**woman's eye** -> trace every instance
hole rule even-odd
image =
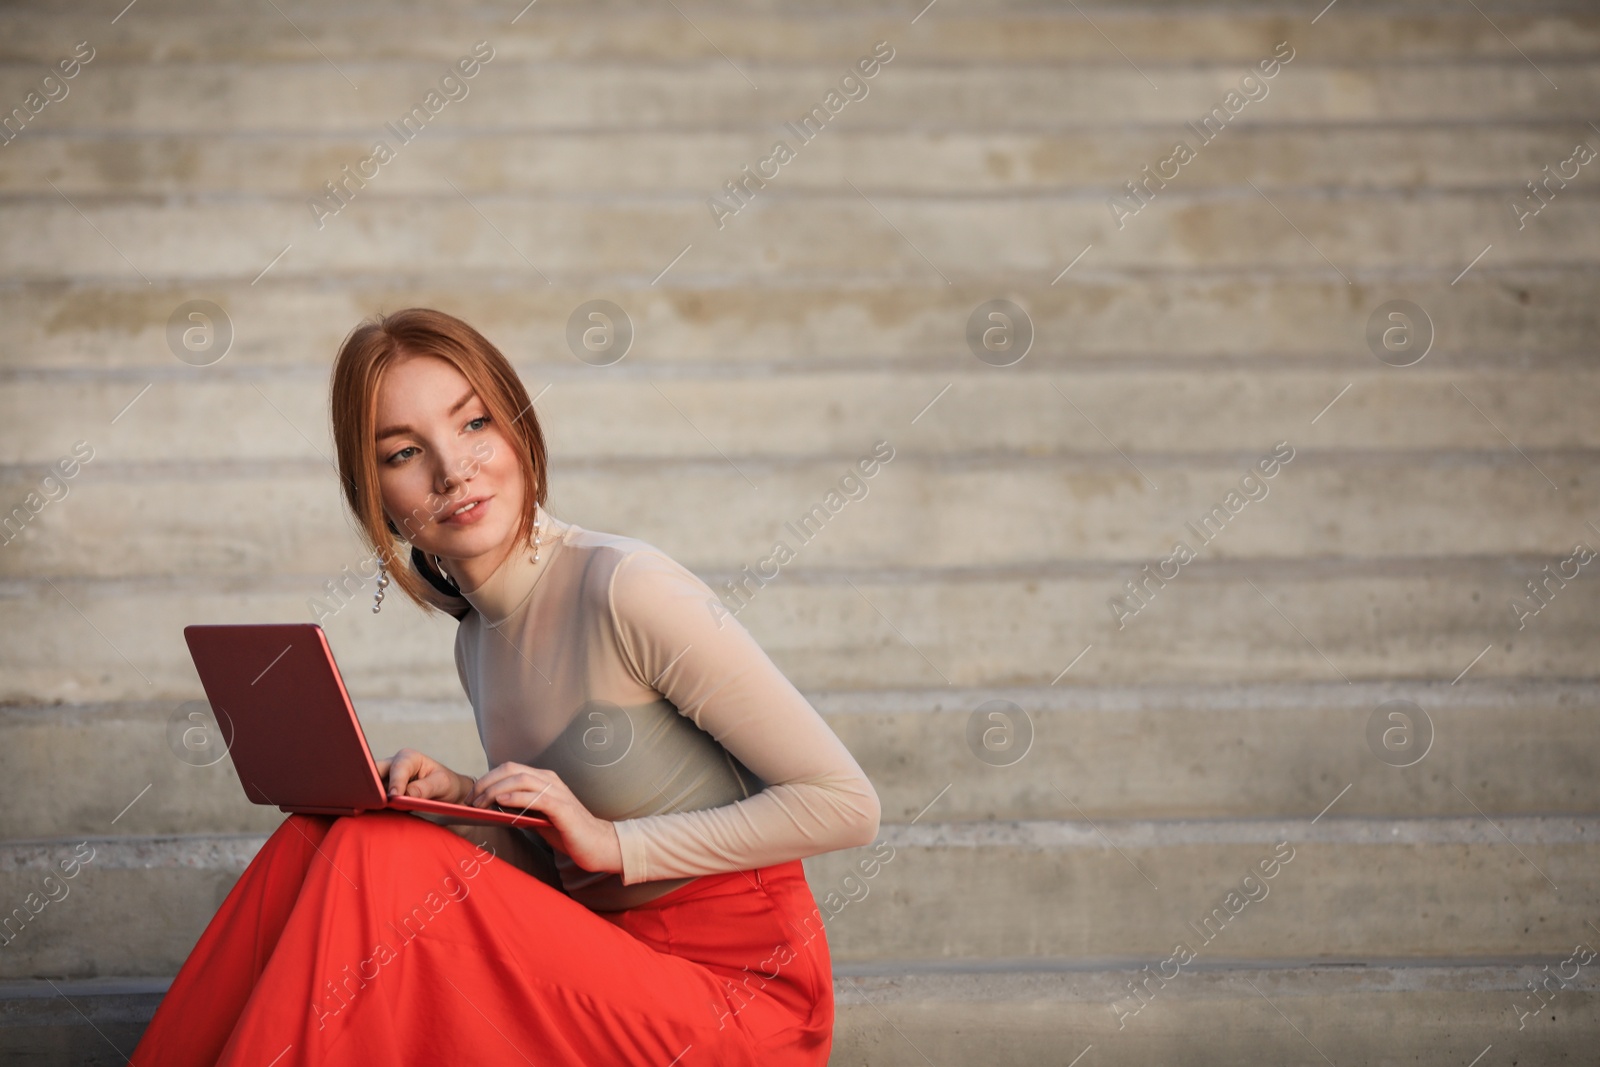
[[[400,450],[389,456],[386,462],[390,464],[394,464],[408,452],[411,451],[413,446],[408,446]]]
[[[478,423],[482,423],[486,424],[492,420],[486,415],[484,416],[480,416],[472,420],[468,424],[469,429]]]

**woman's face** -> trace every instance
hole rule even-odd
[[[449,573],[463,589],[476,589],[505,557],[524,507],[524,485],[513,447],[464,376],[448,360],[432,355],[401,354],[381,374],[377,398],[376,449],[380,492],[385,512],[404,538],[425,552],[443,557]]]

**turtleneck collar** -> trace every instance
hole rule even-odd
[[[473,590],[463,590],[461,595],[482,615],[486,624],[491,627],[498,626],[524,606],[529,599],[535,586],[563,545],[566,532],[572,524],[559,521],[541,505],[537,505],[539,521],[539,562],[533,563],[533,549],[520,546],[513,549],[482,584]]]

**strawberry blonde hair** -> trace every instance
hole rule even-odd
[[[409,308],[365,320],[346,336],[334,362],[330,385],[330,414],[343,495],[364,541],[390,569],[391,578],[410,599],[428,611],[455,613],[450,599],[439,588],[449,581],[440,575],[437,583],[415,569],[423,566],[431,574],[438,573],[422,552],[412,549],[412,566],[395,565],[400,542],[434,517],[420,507],[402,521],[405,533],[385,516],[379,491],[376,421],[378,387],[385,369],[403,355],[433,355],[447,360],[468,380],[502,434],[511,443],[526,488],[524,509],[514,539],[530,547],[535,508],[547,500],[546,443],[526,391],[514,368],[498,348],[465,321],[444,312],[425,308]],[[430,494],[429,507],[442,508],[443,497]]]

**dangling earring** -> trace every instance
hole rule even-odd
[[[541,544],[540,533],[540,522],[539,511],[536,505],[534,524],[533,522],[534,546],[534,554],[532,558],[533,563],[539,563],[539,548]]]
[[[382,559],[380,559],[378,580],[372,610],[375,614],[380,612],[381,604],[386,586],[390,583],[390,578]]]

